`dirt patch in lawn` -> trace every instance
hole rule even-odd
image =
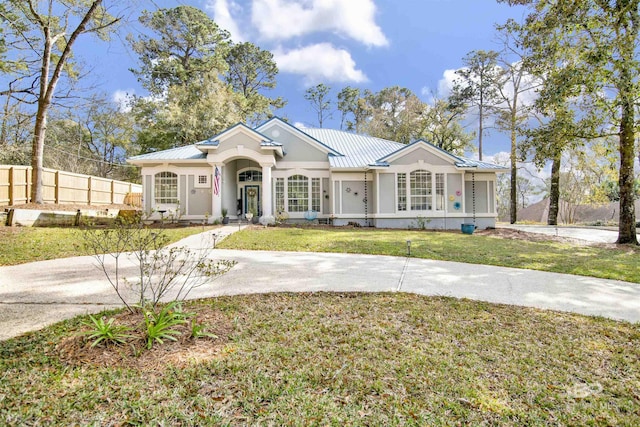
[[[532,242],[549,242],[549,241],[574,244],[578,245],[603,246],[603,244],[598,244],[584,240],[572,238],[535,233],[531,233],[519,230],[506,228],[497,228],[493,229],[475,230],[474,234],[502,239],[521,240]]]
[[[84,336],[83,332],[90,331],[90,327],[85,327],[76,334],[63,339],[56,347],[57,356],[66,364],[72,366],[123,367],[138,369],[142,371],[163,371],[167,364],[179,367],[217,358],[223,353],[233,329],[231,322],[223,313],[208,306],[198,306],[197,310],[193,310],[196,314],[196,322],[204,326],[204,332],[216,337],[204,336],[196,338],[191,337],[191,320],[186,324],[171,328],[181,332],[176,341],[166,340],[161,344],[156,342],[150,350],[146,348],[147,342],[144,332],[144,320],[141,313],[131,313],[127,311],[114,315],[114,324],[126,326],[133,330],[128,334],[135,336],[128,339],[126,344],[115,345],[115,344],[91,346],[92,342]]]

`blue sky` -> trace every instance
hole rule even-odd
[[[454,70],[462,66],[462,59],[469,51],[481,49],[497,49],[494,25],[510,18],[520,19],[523,15],[523,8],[512,8],[492,0],[182,0],[154,2],[159,7],[174,7],[180,4],[192,5],[204,10],[222,27],[230,31],[234,41],[250,41],[265,49],[272,51],[279,66],[278,85],[271,95],[284,97],[289,104],[277,114],[288,118],[291,122],[312,126],[316,125],[314,114],[303,96],[306,88],[321,82],[331,86],[334,94],[347,85],[377,91],[385,87],[397,85],[409,88],[424,100],[429,100],[429,91],[445,91]],[[120,42],[116,40],[107,44],[94,41],[82,44],[78,53],[86,63],[90,64],[102,90],[117,99],[126,93],[145,94],[128,68],[136,67],[136,57]],[[494,130],[485,135],[485,155],[491,155],[508,149],[507,139]],[[339,115],[335,113],[335,120],[324,126],[339,128]],[[136,24],[131,24],[125,30],[136,31]],[[153,9],[153,4],[142,2],[148,9]]]

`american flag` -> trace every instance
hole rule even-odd
[[[214,178],[214,193],[216,196],[219,195],[220,191],[220,171],[218,167],[216,165],[215,169]]]

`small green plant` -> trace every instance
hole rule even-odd
[[[90,321],[82,322],[85,326],[89,326],[91,330],[84,332],[83,335],[86,335],[88,339],[93,340],[91,347],[94,347],[102,343],[107,344],[125,344],[129,338],[134,336],[130,335],[131,329],[126,326],[114,324],[114,318],[109,318],[109,320],[105,322],[105,317],[95,317],[89,314]]]
[[[428,225],[431,221],[431,220],[432,219],[421,216],[417,216],[415,221],[416,223],[416,228],[420,230],[426,230],[426,229]]]
[[[180,304],[177,300],[165,305],[157,313],[154,309],[143,310],[147,342],[147,349],[151,349],[156,341],[161,345],[166,340],[178,341],[176,337],[182,333],[174,327],[186,324],[188,319],[192,314],[183,312]]]
[[[228,209],[226,208],[222,208],[221,210],[222,218],[227,217],[228,213]]]
[[[195,339],[205,337],[216,339],[219,337],[214,334],[205,331],[205,327],[202,323],[198,322],[195,316],[191,319],[191,338]]]

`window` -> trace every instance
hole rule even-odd
[[[178,179],[177,175],[171,172],[161,172],[155,175],[155,204],[178,204]]]
[[[209,181],[209,175],[196,175],[196,177],[194,187],[199,188],[207,188],[210,186]]]
[[[276,178],[275,185],[275,211],[276,213],[285,211],[284,200],[284,178]]]
[[[309,210],[309,187],[308,178],[302,175],[294,175],[288,178],[288,212],[304,212]]]
[[[445,194],[444,173],[435,173],[435,182],[436,206],[436,210],[445,210]]]
[[[406,173],[397,173],[397,182],[398,204],[398,211],[407,211],[406,186]]]
[[[257,170],[247,170],[238,174],[238,178],[239,182],[261,182],[262,180],[262,172]]]
[[[412,171],[410,175],[411,210],[422,211],[432,209],[432,187],[431,189],[432,182],[431,173],[423,170]]]
[[[321,191],[320,178],[312,178],[312,210],[317,211],[315,212],[320,212],[320,203],[321,197],[320,195]]]

